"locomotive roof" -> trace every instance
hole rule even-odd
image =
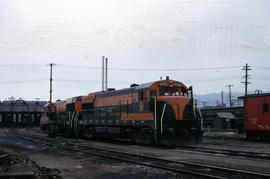
[[[132,93],[135,89],[135,87],[130,87],[132,88],[128,88],[112,91],[108,91],[101,93],[97,94],[98,97],[107,97],[111,96],[122,95]]]
[[[149,88],[150,86],[154,84],[154,82],[148,82],[150,83],[145,83],[135,87],[135,91],[139,91],[140,90]]]
[[[154,82],[149,82],[151,83],[145,83],[138,86],[127,88],[122,89],[113,91],[108,91],[101,93],[97,94],[99,98],[100,97],[107,97],[112,96],[123,95],[131,93],[135,91],[137,91],[149,88]]]
[[[155,82],[150,82],[141,84],[137,86],[123,89],[121,89],[113,91],[108,91],[97,94],[97,96],[101,98],[104,97],[115,96],[119,95],[123,95],[131,93],[135,91],[138,91],[150,88],[154,83],[159,82],[157,81],[153,81]],[[162,80],[160,81],[164,81],[166,80]]]

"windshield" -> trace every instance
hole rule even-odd
[[[171,96],[179,96],[179,90],[177,89],[172,89],[171,92]]]
[[[160,88],[159,91],[159,95],[162,96],[168,96],[169,94],[169,90],[166,88]]]
[[[179,96],[179,89],[174,89],[160,88],[159,91],[159,96]]]

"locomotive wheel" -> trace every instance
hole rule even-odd
[[[145,135],[144,131],[140,131],[142,130],[138,131],[134,131],[132,138],[133,143],[136,144],[141,144],[145,145],[146,143],[146,145],[153,144],[154,142],[154,137],[150,135]]]
[[[265,141],[269,138],[267,134],[263,132],[262,131],[259,135],[259,139],[263,141]]]
[[[46,131],[46,128],[42,121],[40,123],[40,128],[42,131]]]
[[[40,127],[43,132],[47,132],[48,130],[48,126],[43,124],[41,127]]]
[[[133,144],[137,144],[138,140],[138,133],[137,135],[135,131],[132,136],[132,142]]]
[[[252,140],[257,140],[258,136],[252,132],[246,132],[246,135],[247,139]]]
[[[92,127],[84,127],[82,130],[83,137],[85,137],[91,139],[95,139],[96,137],[95,129]]]

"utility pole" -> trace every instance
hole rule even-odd
[[[222,90],[221,95],[222,104],[221,102],[222,105],[222,109],[224,105],[224,96],[223,98],[224,92]]]
[[[249,83],[250,85],[250,82],[248,82],[248,79],[250,79],[249,76],[251,75],[248,75],[248,71],[252,69],[250,67],[247,63],[242,69],[243,70],[245,70],[245,76],[242,77],[246,80],[245,81],[240,83],[244,83],[245,87],[245,97],[247,94],[247,88]]]
[[[225,86],[229,88],[229,95],[230,107],[232,107],[232,103],[231,94],[231,87],[233,87],[233,85],[227,85]]]
[[[49,64],[50,66],[50,101],[48,102],[52,103],[52,67],[56,64],[51,63]]]

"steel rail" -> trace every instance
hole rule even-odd
[[[31,141],[67,150],[84,153],[86,154],[98,156],[137,164],[155,168],[161,169],[178,173],[181,173],[196,176],[211,178],[230,178],[232,177],[237,178],[237,177],[241,178],[245,177],[250,178],[270,178],[270,175],[266,174],[246,171],[227,168],[213,166],[200,164],[196,163],[191,163],[183,161],[173,161],[165,159],[162,159],[150,156],[140,155],[132,153],[128,153],[111,150],[104,149],[96,147],[92,147],[81,145],[75,144],[65,141],[61,144],[56,144],[59,140],[50,139],[42,137],[32,136],[26,136],[21,134],[17,136],[25,139]],[[167,166],[170,165],[183,165],[187,168],[190,170],[184,169],[180,169],[177,167]],[[131,157],[131,156],[143,159],[144,160],[140,161],[133,159],[127,159]],[[212,175],[213,172],[219,174],[217,175]],[[146,159],[151,162],[145,162],[144,159]],[[120,155],[113,156],[112,153]],[[154,164],[153,162],[159,162],[158,164]],[[47,139],[47,142],[43,141]],[[94,149],[97,152],[93,152]],[[163,162],[163,165],[160,164]],[[73,146],[66,146],[71,145]]]
[[[200,167],[207,168],[213,170],[217,170],[223,172],[229,172],[235,175],[238,173],[238,174],[251,176],[255,177],[270,178],[270,174],[266,174],[262,173],[253,172],[241,170],[228,168],[215,166],[209,165],[200,164],[196,163],[181,161],[176,161],[164,159],[157,158],[155,157],[132,153],[121,152],[108,149],[105,149],[97,147],[91,147],[83,145],[75,144],[73,145],[80,147],[84,147],[93,149],[106,152],[122,154],[135,156],[136,157],[143,157],[149,159],[156,160],[169,163],[172,163],[186,165],[194,167]],[[62,141],[65,142],[67,141]]]
[[[116,160],[126,162],[140,165],[155,168],[170,171],[172,172],[185,174],[194,176],[199,177],[209,178],[218,179],[225,179],[228,177],[222,177],[208,174],[180,169],[175,168],[166,166],[162,166],[161,164],[156,164],[149,162],[137,161],[133,159],[129,159],[125,157],[113,156],[110,152],[109,154],[105,154],[100,152],[101,151],[97,152],[90,151],[90,149],[81,149],[77,147],[78,145],[74,145],[74,147],[69,146],[65,146],[48,142],[42,141],[39,139],[37,140],[32,138],[28,136],[23,136],[21,135],[17,137],[19,137],[29,141],[34,142],[41,144],[43,144],[54,147],[70,151],[78,152],[94,156],[102,157]],[[102,150],[108,153],[110,151]],[[118,153],[124,154],[125,153],[117,152]],[[134,155],[132,154],[127,154],[130,155]],[[140,157],[143,157],[141,156],[137,155]]]
[[[233,156],[245,157],[250,158],[254,158],[261,159],[270,160],[270,153],[262,153],[246,151],[231,150],[227,149],[219,149],[203,147],[178,147],[175,149],[179,149],[185,151],[191,151],[207,153],[216,154],[221,154]]]

